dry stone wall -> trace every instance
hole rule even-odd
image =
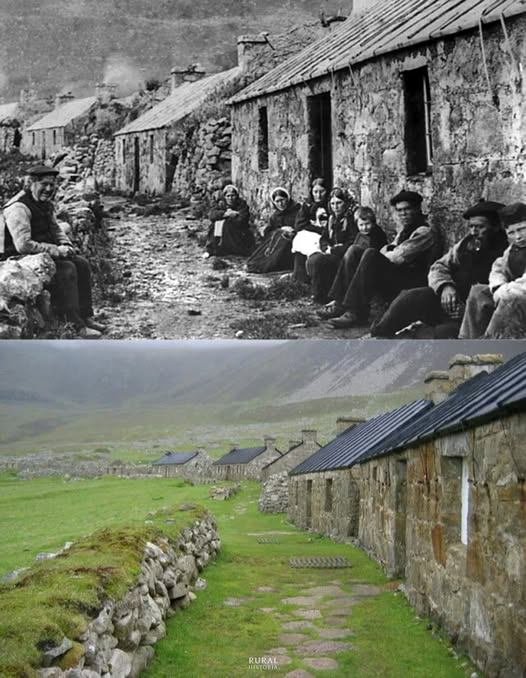
[[[43,678],[135,678],[146,669],[154,655],[154,645],[166,635],[166,618],[189,606],[196,597],[195,592],[206,587],[206,583],[199,575],[209,562],[216,557],[221,545],[215,521],[210,515],[184,530],[179,540],[174,545],[165,539],[160,538],[157,543],[147,543],[137,583],[120,601],[108,600],[88,626],[87,630],[77,639],[64,639],[62,645],[54,649],[48,659],[50,663],[58,660],[78,643],[82,645],[82,658],[76,667],[66,670],[51,666],[39,670],[38,675]]]
[[[288,474],[286,471],[271,476],[263,485],[262,491],[259,500],[258,505],[260,512],[277,513],[281,513],[286,512],[288,504]]]

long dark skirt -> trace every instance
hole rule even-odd
[[[306,269],[311,280],[311,288],[314,301],[322,304],[327,302],[329,291],[333,283],[341,258],[338,254],[330,253],[316,252],[308,257]]]
[[[255,242],[253,233],[246,227],[240,227],[236,224],[225,220],[222,233],[222,238],[214,237],[214,224],[210,229],[206,248],[209,253],[213,255],[226,255],[230,254],[235,255],[246,256],[250,254],[254,247]]]

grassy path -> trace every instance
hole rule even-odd
[[[143,520],[147,512],[174,503],[191,501],[205,504],[218,519],[223,546],[219,559],[202,573],[208,587],[197,592],[197,599],[188,609],[169,620],[167,637],[156,646],[156,658],[146,678],[195,678],[251,676],[263,667],[254,663],[267,656],[273,675],[306,678],[310,676],[414,678],[453,678],[472,675],[472,665],[454,656],[446,643],[427,629],[427,621],[417,619],[401,594],[396,593],[396,582],[388,582],[378,566],[358,549],[296,530],[283,515],[261,515],[256,508],[260,485],[250,482],[236,498],[222,503],[208,499],[208,486],[186,486],[174,479],[127,480],[114,478],[69,482],[58,479],[23,481],[0,475],[0,572],[30,564],[38,551],[58,549],[67,540],[73,540],[101,527]],[[345,556],[352,564],[351,569],[290,569],[288,562],[291,556]],[[259,543],[257,538],[263,535],[273,543]]]

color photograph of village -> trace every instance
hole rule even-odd
[[[0,563],[0,675],[77,678],[145,676],[249,676],[253,670],[271,670],[290,678],[324,676],[521,677],[526,649],[524,478],[525,470],[526,354],[523,342],[436,342],[431,352],[429,342],[235,341],[225,342],[32,342],[1,343],[0,532],[2,545]],[[452,346],[471,353],[451,354]]]
[[[35,15],[25,0],[18,9],[5,10],[6,63],[1,80],[5,102],[0,106],[0,184],[4,223],[0,243],[0,337],[5,338],[238,338],[242,339],[337,338],[501,339],[525,337],[526,196],[524,186],[524,107],[525,9],[523,0],[355,1],[344,7],[286,2],[273,14],[254,1],[241,3],[236,13],[227,1],[223,18],[202,3],[145,9],[142,2],[132,1],[124,18],[115,4],[78,2],[61,16],[59,38],[51,47],[35,26],[51,23],[54,3],[43,3]],[[35,27],[35,44],[22,46],[21,26]],[[46,71],[37,54],[39,47],[58,63]]]

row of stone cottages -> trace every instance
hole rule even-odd
[[[232,179],[256,210],[266,203],[272,186],[285,185],[295,197],[307,195],[312,177],[323,176],[330,184],[348,187],[360,203],[376,207],[380,224],[389,225],[388,200],[404,186],[425,195],[424,206],[453,239],[463,227],[461,215],[467,206],[482,197],[505,202],[526,199],[524,151],[526,80],[522,74],[526,58],[526,2],[515,0],[375,0],[361,13],[354,12],[328,36],[311,44],[232,97]]]
[[[526,652],[526,352],[503,364],[500,356],[458,356],[451,361],[449,372],[433,372],[427,379],[427,397],[365,421],[355,420],[345,431],[288,472],[288,487],[279,476],[271,476],[264,488],[266,510],[281,510],[288,504],[288,518],[299,527],[344,540],[354,538],[381,563],[391,575],[403,577],[406,595],[419,613],[435,618],[488,676],[523,677]],[[279,497],[280,488],[289,496]]]

